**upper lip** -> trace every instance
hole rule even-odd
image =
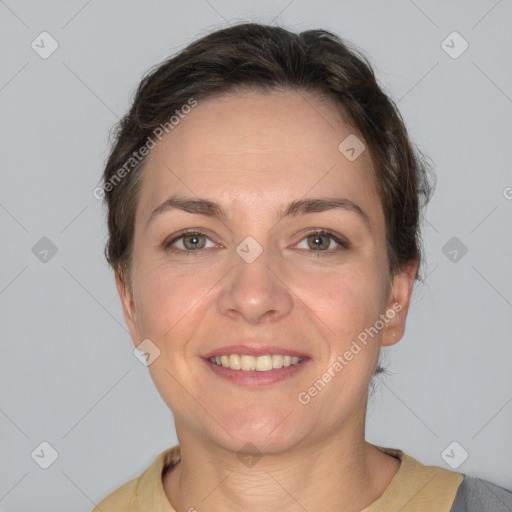
[[[212,357],[232,354],[243,355],[259,356],[276,354],[293,356],[303,358],[308,358],[308,355],[294,349],[289,349],[275,345],[264,345],[255,343],[253,344],[249,344],[227,345],[217,348],[201,356],[207,359]]]

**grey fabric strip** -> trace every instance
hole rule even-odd
[[[466,475],[458,490],[450,512],[512,512],[512,491],[506,489],[484,480]]]

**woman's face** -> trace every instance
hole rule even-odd
[[[188,432],[235,451],[250,441],[261,451],[278,452],[300,444],[317,443],[348,429],[362,433],[368,385],[377,362],[380,345],[394,343],[402,337],[416,265],[390,283],[383,211],[375,187],[369,150],[362,150],[352,132],[330,104],[304,92],[251,92],[200,101],[148,155],[136,215],[131,279],[133,298],[117,276],[117,282],[135,347],[145,339],[151,340],[149,371],[161,396],[173,412],[178,432]],[[221,368],[207,358],[219,348],[218,355],[265,354],[276,357],[241,358],[241,364],[280,365],[287,361],[279,355],[300,355],[304,361],[292,366],[266,371]],[[192,212],[162,204],[171,199],[212,202],[224,211],[225,219],[214,215],[204,206]],[[284,215],[291,203],[314,199],[337,200],[342,208],[296,208]],[[222,358],[236,368],[238,358]]]

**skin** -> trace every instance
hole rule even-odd
[[[130,287],[117,272],[116,282],[134,346],[148,337],[160,350],[160,355],[148,368],[160,394],[173,413],[183,459],[163,477],[163,486],[171,504],[178,512],[194,508],[201,511],[359,511],[377,500],[399,469],[399,461],[364,441],[364,428],[368,389],[381,346],[394,344],[402,338],[418,263],[414,260],[392,281],[385,246],[384,214],[376,189],[368,150],[351,162],[337,148],[352,131],[331,103],[304,92],[240,93],[203,100],[150,152],[146,164],[136,215]],[[201,354],[249,336],[307,353],[311,359],[306,367],[290,379],[271,386],[249,389],[227,382],[205,367]],[[365,329],[396,304],[403,308],[306,406],[297,401],[298,392],[308,390]],[[277,221],[276,212],[291,201],[307,197],[344,197],[358,204],[370,218],[371,232],[357,214],[341,210],[310,213]],[[146,225],[151,212],[172,194],[205,198],[221,203],[229,214],[227,222],[170,208]],[[187,227],[206,232],[205,248],[180,255],[167,252],[162,245]],[[317,229],[331,230],[349,240],[350,248],[340,251],[335,240],[320,238],[326,249],[317,249],[309,233]],[[245,262],[235,249],[248,235],[254,238],[264,250],[252,263]],[[264,455],[251,468],[241,463],[236,453],[249,441]],[[173,246],[184,251],[193,246],[189,239],[176,241]]]

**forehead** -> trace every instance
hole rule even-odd
[[[265,203],[272,210],[295,199],[320,196],[345,197],[361,205],[378,229],[383,225],[382,212],[376,191],[370,154],[366,149],[354,160],[350,160],[338,147],[348,137],[354,137],[354,130],[347,124],[334,104],[307,93],[271,91],[238,93],[201,100],[150,152],[146,162],[136,217],[147,218],[152,210],[169,196],[174,194],[213,199],[229,208],[230,203],[249,208]]]

